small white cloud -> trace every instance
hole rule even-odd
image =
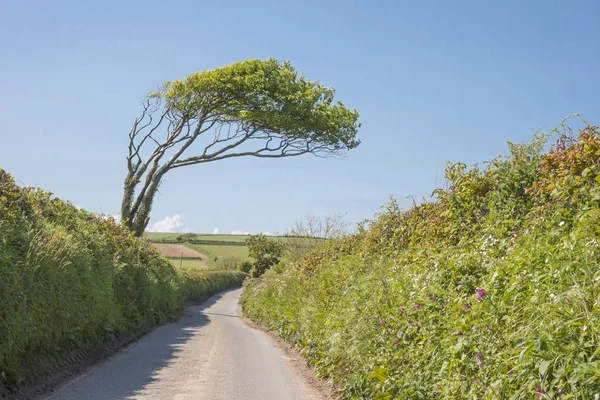
[[[273,236],[273,233],[271,232],[263,232],[264,235],[269,236]]]
[[[177,214],[170,217],[168,216],[161,220],[149,225],[149,226],[146,230],[149,232],[182,232],[188,229],[183,222],[185,220],[181,215]]]
[[[101,219],[105,220],[112,219],[118,224],[120,223],[120,216],[118,215],[109,215],[97,214]]]
[[[212,234],[216,235],[217,234],[219,233],[219,228],[214,228],[212,232]]]
[[[235,230],[230,233],[233,235],[249,235],[249,232],[239,230]]]

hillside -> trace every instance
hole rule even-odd
[[[510,154],[470,168],[461,163],[449,164],[446,170],[447,188],[434,190],[435,200],[401,210],[393,200],[384,211],[353,236],[329,242],[281,274],[268,276],[247,284],[242,300],[244,312],[252,319],[275,330],[298,347],[324,377],[332,378],[345,399],[593,399],[600,393],[600,242],[600,136],[596,127],[587,127],[576,134],[564,129],[550,149],[545,135],[537,135],[530,144],[509,144]]]

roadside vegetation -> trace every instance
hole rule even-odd
[[[125,333],[147,328],[175,318],[180,314],[186,301],[197,301],[223,289],[240,285],[247,275],[236,271],[204,272],[188,268],[177,269],[146,241],[137,238],[126,228],[115,223],[112,218],[106,219],[77,208],[41,190],[19,187],[7,172],[0,170],[0,384],[11,384],[18,380],[24,364],[30,364],[47,357],[59,357],[73,350],[84,349],[113,339]]]
[[[246,284],[242,299],[245,315],[273,329],[300,349],[322,377],[332,378],[345,399],[596,399],[600,390],[600,245],[600,134],[597,128],[589,126],[576,133],[561,128],[558,140],[550,147],[547,135],[536,135],[530,144],[509,144],[510,154],[470,168],[461,163],[449,164],[446,170],[447,187],[434,190],[434,199],[402,210],[393,199],[374,220],[364,224],[356,234],[324,242],[278,274],[267,274]]]

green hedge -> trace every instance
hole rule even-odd
[[[44,355],[58,356],[74,349],[84,348],[109,340],[129,331],[162,323],[179,315],[186,300],[195,301],[228,287],[239,286],[245,277],[243,273],[227,272],[215,273],[177,270],[147,242],[139,239],[110,219],[103,219],[75,207],[40,190],[18,187],[7,173],[0,169],[0,380],[14,381],[18,378],[22,364]]]
[[[241,304],[247,316],[278,331],[283,337],[297,345],[322,376],[333,378],[347,399],[596,399],[600,389],[600,136],[596,127],[588,127],[575,136],[564,133],[549,151],[542,136],[527,145],[510,144],[511,155],[493,160],[483,168],[452,164],[447,169],[448,189],[435,191],[438,199],[402,210],[394,203],[356,235],[340,240],[329,242],[284,273],[249,282],[244,291]]]

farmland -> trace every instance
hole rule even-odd
[[[144,237],[158,247],[162,254],[169,258],[173,265],[187,267],[204,270],[222,269],[224,261],[242,261],[248,259],[248,249],[244,243],[248,235],[223,235],[201,234],[186,234],[187,241],[183,242],[176,239],[184,234],[180,233],[173,233],[147,232]],[[180,256],[183,250],[183,258]],[[188,249],[189,253],[184,249]]]
[[[208,258],[205,255],[198,252],[182,245],[176,244],[170,244],[156,243],[152,245],[165,257],[172,258],[190,258],[201,259],[205,260]]]
[[[216,234],[195,234],[194,239],[212,241],[218,241],[231,242],[244,243],[248,235],[238,235]],[[152,242],[176,241],[177,237],[182,236],[182,233],[164,232],[146,232],[143,236]]]

